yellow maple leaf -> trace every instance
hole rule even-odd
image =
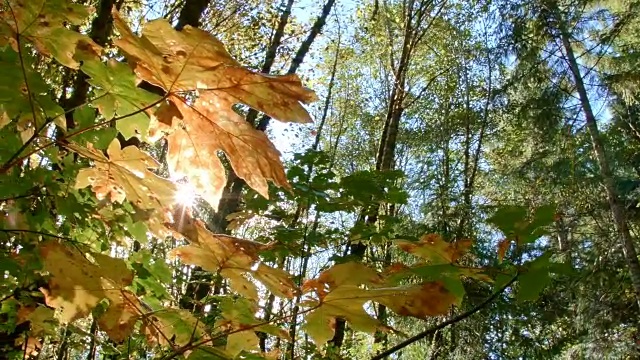
[[[167,136],[168,146],[167,160],[171,173],[177,176],[187,176],[194,187],[198,189],[203,198],[216,209],[226,183],[225,169],[218,157],[218,152],[222,151],[226,154],[232,168],[237,175],[245,180],[247,184],[263,196],[268,197],[268,180],[282,187],[290,188],[280,160],[280,154],[264,133],[255,129],[240,116],[231,109],[232,102],[227,100],[222,96],[215,96],[209,93],[204,93],[190,106],[183,100],[173,96],[170,99],[180,111],[185,120],[183,126],[176,129]]]
[[[106,299],[110,302],[107,311],[97,320],[100,326],[109,336],[113,341],[120,342],[129,336],[140,314],[141,306],[136,296],[124,288],[133,281],[133,274],[127,267],[124,261],[96,253],[87,254],[95,260],[90,262],[85,255],[77,249],[66,246],[54,241],[44,242],[40,247],[44,268],[50,275],[48,286],[40,289],[45,296],[46,304],[59,310],[61,322],[67,323],[86,316],[96,307],[101,300]]]
[[[263,112],[281,121],[300,122],[311,122],[311,118],[300,102],[308,103],[315,100],[316,96],[311,90],[304,88],[296,75],[272,76],[254,72],[244,67],[230,56],[222,43],[206,31],[189,26],[177,32],[167,20],[161,19],[150,21],[144,25],[140,37],[136,36],[117,12],[113,11],[114,24],[121,36],[113,42],[124,52],[138,76],[149,83],[159,86],[169,93],[176,93],[195,90],[208,90],[217,95],[223,95]]]
[[[184,215],[175,230],[187,238],[190,244],[172,250],[169,256],[181,258],[183,263],[200,266],[204,269],[220,275],[228,279],[233,290],[250,299],[258,300],[258,290],[252,279],[258,280],[273,293],[277,296],[290,298],[294,296],[294,292],[296,287],[288,273],[282,270],[268,266],[261,262],[258,255],[259,251],[266,249],[267,245],[226,235],[216,235],[207,230],[204,224],[200,221]]]
[[[243,104],[263,112],[278,120],[296,122],[310,122],[311,118],[301,103],[307,103],[315,100],[315,94],[302,86],[296,75],[272,76],[256,73],[242,66],[227,53],[222,43],[205,31],[187,26],[181,31],[175,31],[167,20],[154,20],[144,25],[140,38],[135,35],[118,13],[114,11],[114,24],[121,36],[115,43],[124,53],[135,72],[142,79],[167,91],[167,101],[157,110],[150,132],[168,132],[169,149],[167,158],[172,174],[179,177],[186,176],[206,201],[216,208],[226,182],[225,169],[217,157],[219,151],[225,152],[236,174],[262,195],[268,197],[268,181],[285,188],[289,187],[282,166],[279,153],[264,134],[256,130],[233,110],[234,104]]]
[[[127,199],[137,206],[143,209],[169,209],[173,203],[175,195],[175,185],[168,180],[157,176],[148,169],[158,168],[158,163],[148,154],[134,146],[128,146],[121,150],[119,140],[114,139],[107,149],[108,158],[90,145],[85,148],[73,143],[64,145],[79,154],[94,161],[93,167],[80,170],[77,176],[75,187],[80,188],[91,186],[98,199],[103,199],[107,197],[113,202],[122,202]]]
[[[396,271],[386,271],[381,273],[363,264],[355,262],[350,262],[335,265],[321,273],[318,278],[309,280],[305,283],[302,289],[304,293],[308,295],[303,305],[314,309],[305,318],[304,329],[319,347],[325,344],[334,334],[335,319],[340,318],[346,320],[355,330],[372,333],[378,330],[385,331],[391,330],[372,317],[364,308],[366,303],[373,302],[383,304],[399,314],[405,316],[412,316],[420,319],[430,316],[446,314],[451,306],[458,302],[458,297],[450,292],[441,282],[434,281],[410,285],[392,286],[394,280],[390,277],[385,279],[385,274],[393,276]]]
[[[203,339],[208,337],[205,325],[197,319],[190,311],[182,309],[163,309],[144,317],[142,324],[141,331],[145,336],[148,342],[163,346],[172,345],[183,346],[191,342]]]
[[[355,330],[371,333],[386,329],[380,322],[369,315],[364,308],[364,304],[372,300],[372,294],[369,289],[374,286],[379,286],[382,282],[380,275],[373,269],[363,264],[356,262],[348,262],[335,265],[321,273],[318,278],[309,280],[304,284],[302,289],[304,293],[315,295],[314,298],[308,299],[303,303],[305,307],[315,308],[305,318],[304,329],[319,347],[324,345],[334,334],[335,319],[342,318],[349,322]]]
[[[434,316],[446,314],[451,306],[457,303],[458,299],[455,295],[448,291],[442,282],[436,281],[404,287],[400,287],[393,289],[376,289],[372,291],[372,297],[375,301],[383,304],[398,314],[404,316],[410,316],[423,319],[429,316]],[[375,294],[380,291],[379,297]],[[394,294],[389,292],[396,292]]]

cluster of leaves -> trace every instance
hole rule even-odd
[[[395,264],[379,270],[354,261],[338,263],[298,287],[290,274],[267,263],[261,255],[275,245],[215,234],[176,202],[177,186],[173,179],[186,179],[215,210],[228,179],[221,152],[233,171],[261,196],[269,196],[268,182],[309,199],[325,212],[342,211],[384,201],[403,203],[407,195],[392,185],[400,174],[363,172],[334,181],[335,174],[321,172],[311,181],[289,184],[278,151],[263,132],[258,131],[233,109],[236,104],[246,105],[281,121],[305,123],[312,120],[302,104],[316,99],[295,75],[270,76],[250,71],[232,58],[221,43],[205,31],[189,27],[176,32],[166,20],[149,21],[137,36],[115,9],[112,14],[119,37],[113,41],[127,63],[111,59],[103,62],[103,49],[84,34],[69,29],[68,25],[81,25],[92,9],[66,0],[11,0],[0,15],[0,63],[3,73],[0,88],[0,196],[1,268],[2,316],[6,323],[0,331],[9,334],[28,323],[29,331],[21,333],[14,344],[37,353],[40,338],[56,331],[58,324],[69,324],[92,315],[100,329],[117,345],[135,334],[176,354],[189,354],[189,358],[233,358],[243,352],[258,353],[256,330],[287,339],[288,333],[257,318],[259,293],[263,288],[283,299],[301,296],[306,331],[320,348],[333,336],[335,320],[346,319],[354,329],[371,333],[394,330],[370,316],[365,307],[372,302],[383,304],[400,315],[421,318],[446,314],[452,305],[459,305],[465,292],[460,277],[490,282],[492,278],[482,269],[464,267],[456,264],[471,246],[471,241],[446,242],[436,235],[426,235],[418,241],[393,240],[397,248],[416,257],[413,265]],[[185,244],[170,251],[169,257],[219,275],[227,281],[233,294],[221,297],[218,306],[220,316],[212,327],[200,321],[190,312],[172,307],[171,295],[165,290],[174,282],[166,261],[141,250],[128,252],[132,245],[162,242],[170,238]],[[88,102],[76,108],[64,108],[51,97],[64,86],[44,78],[39,70],[48,66],[59,66],[85,74],[92,89]],[[167,145],[166,159],[155,159],[144,149],[161,140]],[[170,178],[159,176],[160,161],[167,162]],[[134,136],[147,143],[141,146],[121,145]],[[138,86],[141,81],[163,91],[153,93]],[[303,177],[306,172],[294,169],[289,178]],[[387,189],[376,194],[366,189]],[[17,289],[33,289],[25,294]]]

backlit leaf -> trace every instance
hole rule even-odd
[[[86,148],[73,144],[66,145],[79,154],[94,161],[95,167],[80,170],[77,177],[75,187],[80,188],[91,186],[98,199],[104,199],[108,197],[111,202],[122,202],[127,199],[142,209],[169,209],[174,201],[175,185],[171,182],[156,175],[148,170],[158,167],[157,163],[152,157],[135,146],[131,146],[121,149],[118,139],[114,139],[107,150],[108,158],[90,146]]]
[[[127,267],[124,261],[95,253],[88,254],[94,259],[95,263],[88,260],[87,256],[78,250],[52,241],[41,244],[40,248],[43,259],[44,269],[51,274],[47,288],[40,288],[44,294],[47,305],[59,310],[61,322],[66,323],[87,316],[104,298],[110,302],[107,311],[98,319],[98,323],[113,341],[120,342],[129,336],[140,314],[141,306],[135,296],[124,288],[133,281],[133,274]]]
[[[182,99],[174,97],[169,98],[180,111],[184,119],[184,128],[177,128],[167,136],[169,150],[167,159],[171,173],[175,176],[187,176],[206,201],[216,208],[226,184],[226,171],[218,157],[218,152],[223,151],[227,156],[234,172],[264,197],[268,197],[268,179],[280,186],[289,187],[280,159],[280,154],[264,133],[255,129],[240,116],[231,109],[231,102],[221,97],[205,92],[190,106]]]
[[[314,93],[303,87],[296,75],[271,76],[255,73],[243,67],[229,55],[222,44],[208,33],[188,26],[178,32],[165,20],[151,21],[144,26],[141,37],[137,37],[115,11],[114,14],[115,26],[122,36],[114,42],[126,55],[136,74],[142,79],[162,88],[170,94],[168,101],[157,114],[156,131],[168,132],[169,150],[167,158],[172,174],[177,177],[186,176],[207,202],[216,208],[226,181],[224,168],[217,158],[218,150],[225,153],[237,175],[263,196],[268,197],[267,181],[272,181],[278,186],[289,188],[286,177],[279,159],[279,153],[262,132],[255,130],[238,115],[232,107],[238,103],[247,105],[283,121],[310,122],[310,116],[301,104],[315,100]],[[186,99],[183,93],[197,90],[197,100]]]
[[[468,251],[472,244],[471,240],[461,240],[450,243],[446,242],[438,234],[429,234],[424,236],[417,242],[405,240],[396,240],[395,242],[402,250],[425,259],[434,264],[453,263]]]
[[[77,70],[79,64],[75,57],[77,51],[96,57],[101,51],[101,47],[96,44],[87,36],[66,28],[65,24],[80,25],[93,12],[91,8],[65,0],[10,0],[6,10],[0,13],[0,16],[13,34],[3,34],[11,37],[9,41],[17,47],[14,37],[18,35],[22,38],[32,42],[38,51],[43,54],[52,56],[63,65]]]
[[[181,309],[165,309],[155,312],[145,318],[141,330],[145,335],[148,341],[161,345],[169,345],[174,344],[180,346],[184,346],[192,341],[196,341],[205,338],[207,333],[204,325],[197,319],[189,311]]]
[[[230,280],[232,289],[251,299],[258,299],[257,288],[252,279],[259,281],[277,296],[290,298],[294,296],[295,286],[289,274],[285,271],[268,266],[261,262],[258,253],[267,248],[264,244],[224,235],[216,235],[209,232],[201,221],[183,216],[176,230],[186,237],[191,244],[179,247],[171,251],[170,255],[180,258],[184,263],[200,266],[204,269],[220,275]]]
[[[376,290],[387,292],[391,289],[377,289],[373,291],[375,301],[382,303],[398,314],[404,316],[410,316],[418,318],[423,318],[446,314],[452,305],[458,302],[459,298],[446,288],[443,283],[438,281],[409,286],[401,292],[400,288],[392,290],[402,294],[402,297],[396,294],[388,295],[383,293],[382,296],[375,297]]]
[[[308,294],[303,306],[314,308],[306,317],[305,330],[318,346],[324,345],[334,334],[335,318],[345,319],[355,330],[372,333],[378,330],[386,331],[390,329],[371,316],[364,308],[365,304],[371,301],[385,305],[401,315],[422,318],[429,316],[446,314],[451,306],[459,302],[460,297],[452,292],[440,281],[433,281],[412,285],[393,286],[394,280],[384,278],[383,274],[394,274],[395,270],[379,273],[363,264],[355,262],[350,262],[336,265],[322,272],[318,278],[307,280],[303,286],[303,293]]]

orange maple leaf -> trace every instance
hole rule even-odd
[[[456,261],[469,250],[472,244],[472,240],[464,239],[449,243],[445,241],[438,234],[426,234],[417,242],[405,240],[396,240],[395,242],[402,250],[428,260],[435,264],[448,263],[452,263]]]
[[[301,103],[308,103],[316,99],[314,92],[303,87],[296,75],[272,76],[256,73],[242,66],[227,52],[222,43],[206,32],[189,26],[180,31],[175,31],[167,20],[155,20],[144,25],[140,38],[135,35],[115,10],[113,23],[122,37],[113,42],[124,52],[135,73],[142,79],[167,91],[167,102],[155,113],[155,120],[151,127],[152,132],[168,134],[169,149],[167,159],[172,175],[180,177],[186,176],[206,201],[216,209],[226,182],[226,172],[218,157],[219,150],[225,154],[236,174],[262,195],[268,197],[268,180],[281,187],[289,188],[281,162],[279,153],[264,134],[256,130],[232,109],[235,104],[244,104],[279,120],[306,123],[312,119]]]

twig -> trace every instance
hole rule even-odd
[[[494,300],[516,281],[518,274],[516,274],[513,278],[497,291],[495,292],[489,297],[473,308],[455,317],[443,322],[416,335],[372,357],[371,360],[381,360],[397,351],[402,349],[413,343],[422,339],[448,326],[463,320],[479,311],[489,304]]]
[[[31,230],[23,229],[0,229],[0,232],[13,233],[27,233],[36,234],[49,237],[57,238],[57,239],[73,241],[71,238],[57,235],[45,232]]]
[[[261,326],[282,320],[286,319],[291,317],[291,315],[284,315],[286,316],[277,317],[270,320],[261,322],[248,326],[233,330],[227,331],[222,332],[208,338],[201,340],[197,342],[190,342],[174,351],[161,359],[162,360],[169,360],[173,359],[182,354],[188,351],[199,347],[206,344],[214,341],[221,338],[235,333],[257,329]],[[306,309],[298,314],[303,314],[317,309],[320,305]]]
[[[14,159],[13,161],[9,161],[0,168],[0,174],[4,174],[14,166],[33,154],[50,146],[56,143],[60,143],[64,145],[65,141],[72,137],[112,122],[115,122],[148,110],[159,104],[166,99],[166,96],[150,104],[131,113],[100,122],[90,126],[68,134],[57,140],[53,140],[45,144],[38,146],[24,155]]]

